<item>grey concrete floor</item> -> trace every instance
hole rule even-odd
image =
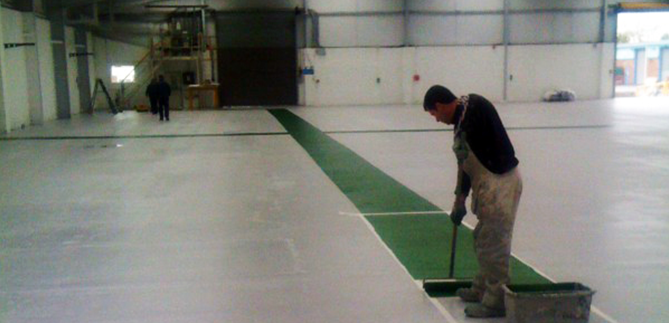
[[[32,127],[1,137],[0,148],[0,322],[470,322],[462,316],[463,304],[453,299],[429,299],[362,219],[339,213],[358,211],[269,113],[259,110],[175,112],[170,123],[161,123],[150,115],[128,112],[115,116],[101,113]],[[591,322],[662,322],[669,314],[669,185],[669,101],[665,99],[620,99],[546,104],[498,104],[498,109],[517,151],[525,185],[514,240],[513,253],[555,281],[579,281],[597,290]],[[439,207],[449,209],[455,175],[450,132],[383,132],[395,130],[444,129],[418,107],[360,107],[294,108],[290,109]],[[467,225],[475,225],[474,217],[468,215]]]

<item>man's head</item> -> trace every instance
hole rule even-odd
[[[164,81],[164,76],[163,75],[159,75],[159,81],[162,82]]]
[[[453,118],[457,105],[457,97],[448,89],[440,85],[434,85],[426,92],[423,105],[425,111],[429,112],[436,120],[438,122],[449,124],[453,124]]]

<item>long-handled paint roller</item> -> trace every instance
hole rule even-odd
[[[423,287],[427,294],[432,297],[437,297],[454,296],[457,289],[462,288],[469,288],[472,284],[471,280],[454,279],[454,273],[456,254],[456,247],[458,231],[458,225],[453,225],[449,271],[449,275],[447,279],[423,279]]]

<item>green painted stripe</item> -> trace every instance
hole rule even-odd
[[[285,109],[268,110],[286,129],[290,134],[309,154],[321,168],[358,209],[362,213],[433,211],[441,211],[438,207],[383,172],[348,148],[336,141],[296,115]],[[443,278],[448,276],[450,249],[450,239],[453,227],[447,216],[441,215],[385,215],[365,217],[374,228],[383,241],[407,269],[414,279]],[[472,231],[462,226],[458,236],[455,276],[461,278],[473,276],[478,271],[473,245]],[[528,266],[513,258],[511,265],[513,283],[549,283],[549,280],[543,277]]]

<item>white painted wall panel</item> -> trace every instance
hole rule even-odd
[[[556,15],[547,13],[540,14],[533,14],[529,15],[525,14],[515,14],[510,16],[510,43],[545,43],[554,42],[555,40],[554,34],[555,34],[554,28],[556,27]]]
[[[600,13],[589,12],[591,13],[576,13],[572,15],[571,19],[567,22],[571,24],[571,39],[576,42],[596,42],[600,41],[599,37],[600,31]]]
[[[599,99],[601,72],[600,74],[601,58],[601,48],[588,44],[574,44],[572,45],[547,45],[513,46],[509,47],[509,72],[513,79],[508,85],[508,101],[539,101],[546,91],[557,89],[569,89],[574,90],[578,99]]]
[[[499,15],[477,15],[455,16],[440,16],[418,15],[412,17],[410,23],[410,43],[413,45],[467,45],[498,44],[503,42],[503,16]]]
[[[68,85],[69,85],[70,107],[70,111],[71,115],[79,114],[81,111],[79,96],[79,90],[77,82],[78,74],[77,57],[70,57],[69,55],[76,52],[75,41],[75,32],[73,27],[66,27],[65,34],[67,61]]]
[[[376,74],[380,81],[376,86],[379,104],[402,104],[404,97],[403,82],[408,76],[404,74],[403,61],[403,48],[393,48],[391,49],[379,49],[376,53],[376,58],[375,62]]]
[[[5,51],[0,49],[0,133],[10,132],[10,127],[8,119],[7,112],[5,108],[4,99],[5,96],[4,91],[4,77]],[[4,22],[2,11],[6,10],[0,6],[0,44],[4,44]]]
[[[96,78],[102,79],[113,98],[121,86],[111,83],[111,65],[136,65],[143,56],[148,52],[148,48],[132,45],[111,40],[93,37],[94,66]],[[96,109],[108,109],[107,103],[101,92],[96,99]],[[143,78],[144,76],[137,74],[136,78]],[[144,99],[140,94],[139,99]]]
[[[406,47],[402,49],[402,74],[403,78],[402,80],[403,98],[402,102],[405,104],[409,104],[413,102],[414,98],[420,96],[414,91],[417,91],[417,87],[413,84],[421,80],[416,81],[413,77],[417,74],[416,71],[416,53],[417,47]]]
[[[350,48],[328,49],[325,56],[316,56],[313,49],[303,50],[305,66],[314,66],[315,75],[306,75],[300,89],[303,104],[318,106],[376,104],[421,104],[426,89],[435,84],[441,84],[451,89],[458,95],[477,92],[493,101],[502,101],[504,97],[504,50],[502,46],[450,46],[446,47],[374,48]],[[557,89],[569,89],[575,91],[578,99],[610,98],[613,90],[613,44],[599,44],[539,45],[510,46],[509,51],[509,72],[513,78],[508,84],[508,101],[540,101],[546,91]],[[421,79],[415,82],[412,77],[417,74]]]
[[[108,63],[107,50],[107,46],[109,41],[102,38],[97,37],[93,37],[93,50],[95,54],[93,58],[94,62],[96,78],[102,79],[105,85],[109,87],[111,83],[110,69],[112,64]]]
[[[614,97],[614,72],[615,50],[615,43],[605,43],[597,45],[601,48],[600,65],[600,89],[599,98],[603,99],[608,98]]]
[[[307,0],[307,8],[314,10],[319,13],[338,12],[352,12],[356,11],[357,5],[357,0],[340,0],[336,1],[326,0]]]
[[[357,18],[357,44],[360,46],[403,46],[404,30],[403,16],[384,16],[382,17]]]
[[[267,9],[292,9],[298,6],[302,6],[304,0],[274,0],[270,1],[264,0],[226,0],[224,1],[207,1],[208,6],[215,10],[227,10],[254,9],[258,8]],[[177,1],[164,3],[165,4],[172,4],[176,5],[189,3],[182,1],[181,2]],[[200,0],[194,3],[196,4],[200,4]],[[192,0],[189,4],[194,4]]]
[[[403,44],[404,31],[403,18],[400,16],[385,16],[367,17],[340,16],[336,17],[320,17],[320,42],[322,46],[329,47],[376,47],[399,46]]]
[[[3,98],[5,107],[7,121],[10,130],[17,129],[30,124],[29,104],[27,91],[28,85],[26,72],[25,47],[18,47],[16,48],[4,49],[3,66],[2,68],[4,88]],[[2,23],[4,43],[22,43],[24,40],[22,29],[22,16],[20,12],[3,8],[2,11]]]
[[[402,76],[402,53],[400,48],[386,48],[364,49],[359,48],[355,49],[328,49],[326,56],[317,56],[312,48],[305,50],[306,60],[315,68],[315,75],[305,76],[305,95],[307,105],[348,105],[399,104],[403,101]]]
[[[434,84],[443,84],[459,94],[477,93],[497,101],[503,99],[503,49],[485,46],[467,47],[425,47],[364,49],[356,48],[327,49],[327,53],[324,57],[316,55],[313,49],[303,50],[305,66],[314,66],[315,75],[304,76],[304,83],[300,85],[300,90],[304,95],[304,104],[318,106],[376,104],[418,104],[422,101],[425,91]],[[413,81],[413,75],[419,75],[420,81]]]
[[[412,45],[420,46],[431,45],[443,45],[451,43],[454,43],[457,38],[457,20],[454,16],[450,16],[447,18],[443,16],[413,16],[410,21],[409,36],[409,40]]]
[[[599,13],[585,12],[587,13],[547,13],[525,14],[514,14],[510,16],[510,43],[519,44],[555,43],[576,42],[597,42],[599,34]]]
[[[457,95],[462,95],[470,93],[478,93],[494,101],[503,100],[503,73],[504,51],[502,47],[493,48],[488,46],[477,46],[475,47],[425,47],[416,49],[415,68],[415,73],[421,76],[420,82],[414,82],[410,91],[414,94],[410,102],[415,103],[422,102],[423,96],[429,87],[435,84],[440,84],[449,88]]]
[[[326,47],[352,47],[357,46],[357,18],[353,17],[320,17],[320,45]]]
[[[319,13],[324,14],[335,12],[386,12],[399,11],[403,10],[403,0],[385,0],[381,1],[377,0],[339,0],[335,1],[329,0],[307,0],[307,8],[314,10]]]
[[[562,0],[558,1],[552,0],[510,0],[511,9],[516,10],[548,9],[574,9],[593,8],[597,8],[601,7],[602,1],[600,0]]]
[[[403,11],[403,0],[381,0],[383,1],[375,0],[357,0],[357,6],[356,10],[364,12],[370,11],[374,12]]]
[[[520,44],[589,42],[597,42],[599,35],[599,14],[587,12],[585,13],[548,13],[526,14],[515,14],[510,16],[510,27],[511,43]]]
[[[87,32],[87,53],[93,53],[93,55],[88,57],[88,62],[89,78],[91,93],[92,95],[95,85],[95,81],[97,77],[96,75],[95,60],[95,54],[96,56],[94,45],[94,38],[91,32]]]
[[[503,10],[504,6],[504,0],[488,0],[482,1],[460,0],[453,0],[449,1],[439,0],[420,0],[416,1],[409,1],[409,6],[410,10],[418,10],[425,11],[423,10],[436,11],[488,11]]]
[[[44,19],[36,19],[37,48],[38,52],[41,89],[44,121],[53,120],[57,118],[57,107],[56,86],[54,74],[54,66],[53,47],[51,43],[51,30],[49,21]]]
[[[97,54],[94,56],[95,64],[95,70],[98,77],[103,79],[106,85],[111,82],[111,65],[136,65],[142,57],[148,52],[148,48],[132,45],[126,43],[94,37],[94,52]]]

